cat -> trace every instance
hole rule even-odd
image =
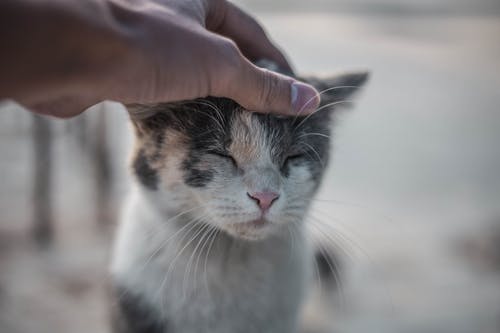
[[[129,111],[135,132],[135,147],[132,159],[132,171],[135,180],[132,192],[126,202],[115,245],[111,270],[115,294],[113,327],[115,333],[193,333],[206,332],[229,333],[298,333],[301,310],[311,281],[315,247],[309,240],[307,226],[303,222],[312,198],[320,185],[329,160],[332,113],[367,80],[367,72],[338,75],[326,79],[300,78],[322,91],[320,109],[311,115],[284,116],[249,112],[230,99],[210,97],[176,103],[132,106]],[[265,62],[267,68],[277,70],[273,63]]]

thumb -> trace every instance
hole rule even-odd
[[[266,113],[270,112],[290,115],[307,114],[315,111],[319,104],[320,99],[317,91],[311,85],[300,82],[292,78],[264,69],[257,67],[244,58],[241,65],[237,67],[238,73],[234,73],[230,76],[235,79],[227,87],[229,91],[225,93],[226,97],[233,99],[245,108],[251,111],[261,112]]]

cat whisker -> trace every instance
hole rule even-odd
[[[297,139],[299,139],[310,136],[317,136],[322,137],[326,139],[330,139],[332,137],[330,136],[322,133],[318,133],[315,132],[311,133],[305,133],[298,136]]]
[[[218,196],[216,195],[214,195],[213,198],[219,200],[228,202],[237,203],[237,200],[231,198]]]
[[[209,227],[205,234],[205,238],[202,246],[197,257],[194,265],[193,280],[193,290],[197,289],[196,288],[196,277],[198,276],[197,271],[198,273],[198,265],[206,245],[207,245],[212,233],[218,228],[209,224]]]
[[[328,88],[325,89],[320,91],[317,96],[320,96],[321,98],[321,95],[334,90],[341,89],[346,89],[350,88],[355,89],[360,87],[361,86],[347,85],[343,85],[341,86],[336,86]],[[298,114],[296,117],[300,116],[301,112],[314,100],[315,100],[316,96],[314,96],[307,100],[306,102],[302,107],[297,113]]]
[[[188,287],[186,284],[187,279],[191,270],[192,261],[194,260],[194,257],[201,243],[206,236],[207,235],[206,230],[211,228],[210,224],[203,224],[199,231],[201,235],[199,238],[197,243],[193,250],[191,255],[188,260],[186,265],[182,284],[183,288],[183,296],[185,299]]]
[[[362,254],[368,258],[370,258],[369,254],[352,238],[354,237],[359,238],[359,236],[348,227],[346,223],[339,219],[331,216],[325,212],[315,207],[315,210],[311,211],[311,216],[316,219],[321,223],[335,231],[339,236],[344,238],[344,241],[351,244],[355,248]],[[345,230],[341,233],[339,229],[334,229],[332,225],[329,223],[322,221],[320,217],[314,215],[316,214],[322,214],[325,218],[329,219],[334,220],[337,226],[342,226]],[[355,253],[354,252],[351,248],[351,253]]]
[[[208,116],[213,120],[214,120],[217,125],[222,132],[224,132],[224,128],[223,119],[221,116],[220,112],[222,112],[216,105],[208,101],[204,100],[204,101],[200,100],[190,101],[189,103],[201,105],[204,105],[214,110],[218,118],[216,118],[209,114],[204,112],[199,109],[195,109],[199,112],[201,112]]]
[[[311,225],[316,227],[316,230],[318,230],[318,226],[323,232],[323,236],[329,240],[333,246],[342,252],[344,256],[350,260],[353,260],[355,252],[354,252],[352,247],[355,242],[350,239],[338,230],[334,228],[330,224],[323,221],[315,215],[311,214],[308,216],[310,219]],[[327,228],[329,232],[328,233],[323,229]],[[356,249],[358,246],[356,243]],[[349,247],[346,250],[345,247]]]
[[[333,102],[323,105],[317,109],[313,112],[306,116],[298,125],[293,128],[294,132],[298,130],[312,115],[316,114],[316,113],[336,105],[344,103],[354,103],[354,101],[352,100],[342,100],[334,102]]]
[[[312,198],[310,199],[317,202],[324,202],[341,205],[346,206],[351,206],[356,208],[360,208],[368,212],[374,213],[375,214],[382,218],[387,222],[394,223],[396,222],[393,217],[384,212],[381,212],[372,207],[357,203],[334,199]]]
[[[323,282],[322,280],[320,271],[317,260],[313,260],[314,270],[314,274],[316,278],[316,282],[320,291],[323,289]],[[329,261],[327,263],[331,272],[334,277],[335,283],[339,288],[340,289],[342,288],[339,277],[337,275],[336,271],[333,267]],[[317,244],[319,247],[322,243],[318,243],[314,238],[312,234],[306,232],[305,236],[311,240],[313,244]],[[303,227],[299,224],[298,220],[292,220],[291,223],[292,226],[296,226],[300,228]],[[325,258],[327,259],[329,258],[328,254],[323,251],[325,250],[321,248],[317,249],[320,250]],[[338,266],[335,263],[334,266]]]
[[[230,210],[235,211],[243,209],[241,207],[229,206],[216,206],[215,209],[218,210]]]
[[[182,227],[160,244],[160,246],[154,251],[152,253],[147,259],[144,264],[139,270],[141,271],[145,269],[146,267],[155,256],[173,239],[179,235],[183,230],[197,222],[195,218]]]
[[[156,250],[154,250],[144,263],[138,270],[140,272],[144,271],[148,265],[157,254],[172,240],[176,237],[183,231],[194,223],[196,223],[196,219],[194,219],[189,221],[172,235],[165,240],[161,242],[161,243]],[[165,223],[172,221],[186,214],[194,211],[198,209],[204,208],[204,206],[198,206],[182,212],[168,219]],[[129,290],[125,290],[118,295],[116,301],[117,302],[121,301],[127,294]]]
[[[288,261],[290,263],[293,257],[294,252],[295,248],[295,237],[293,227],[292,229],[293,223],[291,224],[287,224],[286,227],[288,228],[286,228],[290,236],[290,247]]]
[[[307,149],[302,152],[307,155],[309,159],[318,161],[318,163],[319,161],[322,167],[324,166],[321,160],[319,159],[318,158],[317,153],[316,156],[313,156],[311,153],[311,149]]]
[[[186,243],[176,254],[174,258],[170,263],[166,273],[165,277],[160,285],[160,296],[162,300],[161,305],[162,303],[162,308],[164,308],[164,304],[165,294],[167,294],[163,291],[166,286],[168,286],[167,282],[170,275],[174,267],[176,262],[178,259],[182,254],[187,247],[194,241],[201,231],[201,227],[200,229],[195,232],[195,233]],[[185,236],[199,224],[204,222],[202,220],[198,220],[198,223],[195,223],[193,227],[189,229],[189,230],[180,242],[185,238]]]
[[[296,208],[303,209],[307,206],[309,198],[303,198],[302,196],[298,195],[296,196],[292,195],[287,198],[288,202],[289,202],[286,207],[289,208]]]
[[[306,146],[315,154],[317,159],[320,163],[323,169],[325,166],[325,165],[319,154],[316,149],[306,142],[302,142],[301,144]]]
[[[297,205],[286,206],[286,211],[295,211],[302,212],[305,208],[306,207],[299,205],[301,206]]]
[[[301,219],[303,217],[303,213],[302,210],[298,209],[296,210],[288,210],[286,216],[292,217],[297,219]]]
[[[245,212],[238,212],[230,213],[231,212],[227,213],[220,214],[221,217],[225,217],[238,216],[243,216],[241,215],[245,216],[252,215],[251,213]]]
[[[303,215],[301,210],[297,210],[297,213],[295,213],[292,211],[288,211],[282,216],[285,217],[289,217],[293,219],[301,219]]]
[[[320,251],[326,262],[329,270],[333,277],[335,283],[338,287],[340,298],[342,303],[342,307],[345,307],[346,303],[346,299],[343,284],[339,275],[338,268],[339,270],[339,263],[335,260],[334,256],[330,254],[321,241],[316,243],[318,251]]]
[[[214,228],[215,232],[214,232],[212,237],[211,238],[209,246],[205,256],[204,271],[204,278],[208,296],[210,300],[211,299],[210,288],[209,289],[208,277],[207,268],[208,264],[208,260],[212,247],[215,242],[220,231],[218,228]]]
[[[312,97],[308,100],[306,102],[298,112],[294,119],[294,121],[299,117],[301,116],[302,112],[312,101],[316,99],[316,96],[322,97],[320,96],[328,92],[338,89],[342,89],[353,88],[351,89],[359,88],[359,86],[343,85],[345,86],[336,86],[325,89],[318,92],[318,95]]]
[[[318,223],[334,232],[331,234],[341,238],[344,243],[349,243],[355,247],[358,251],[376,270],[378,265],[374,258],[353,239],[346,235],[345,231],[341,232],[333,228],[333,226],[328,223],[322,221],[316,217]],[[382,288],[384,289],[388,296],[393,308],[394,308],[393,299],[392,295],[386,283],[382,279],[381,284]],[[352,248],[348,252],[344,251],[345,255],[351,254],[350,257],[352,261],[352,255],[354,252]],[[343,250],[341,247],[339,249]]]

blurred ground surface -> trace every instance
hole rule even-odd
[[[468,1],[418,2],[411,1],[359,2],[336,2],[338,10],[329,2],[316,0],[311,2],[295,1],[239,1],[256,13],[275,39],[288,53],[299,71],[323,74],[349,69],[368,68],[374,75],[354,110],[340,113],[336,127],[334,159],[313,212],[314,218],[329,223],[328,232],[342,244],[339,254],[342,263],[342,294],[334,297],[331,331],[355,333],[374,332],[415,332],[494,333],[500,331],[500,58],[498,3],[494,1]],[[106,269],[111,233],[95,221],[92,164],[73,133],[72,123],[54,122],[57,133],[55,183],[57,237],[53,248],[41,251],[30,242],[30,116],[9,104],[0,111],[0,314],[0,333],[107,332]],[[118,203],[127,186],[125,161],[129,138],[125,115],[119,107],[111,106],[108,115],[111,124],[110,145],[114,150],[115,182],[114,194]]]

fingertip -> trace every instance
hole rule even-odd
[[[291,104],[292,112],[295,114],[307,114],[311,113],[315,111],[319,105],[320,101],[320,97],[318,91],[312,86],[308,84],[298,81],[296,81],[291,84],[290,88]]]
[[[320,97],[318,92],[313,86],[284,75],[265,69],[260,68],[247,61],[243,62],[248,66],[243,66],[237,75],[231,76],[239,79],[233,80],[233,84],[228,85],[229,90],[225,92],[221,92],[221,96],[225,96],[233,99],[247,110],[262,113],[271,113],[285,115],[309,114],[316,110],[320,102]]]

